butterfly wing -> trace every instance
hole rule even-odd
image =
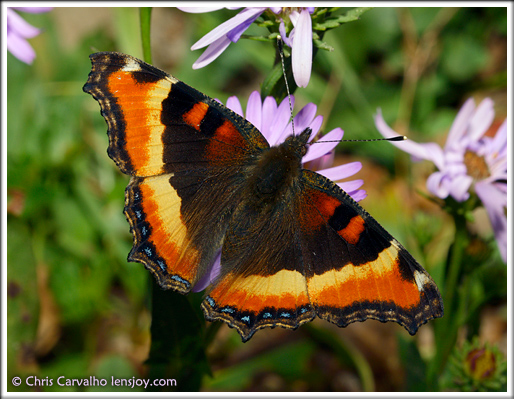
[[[109,146],[108,153],[123,173],[133,176],[126,191],[125,213],[130,224],[135,243],[128,260],[142,262],[155,275],[161,286],[175,289],[183,293],[188,292],[208,270],[221,246],[228,219],[237,205],[245,169],[261,151],[270,147],[260,132],[247,121],[222,105],[164,72],[131,56],[110,52],[91,54],[92,69],[83,91],[91,94],[100,104],[102,113],[108,125]]]
[[[396,240],[350,197],[334,183],[315,172],[303,170],[302,175],[288,197],[275,206],[257,210],[255,205],[248,201],[240,204],[227,231],[222,253],[222,267],[220,275],[202,305],[208,320],[222,320],[238,330],[245,342],[259,329],[278,326],[293,329],[317,316],[343,327],[353,322],[371,318],[383,321],[395,321],[403,326],[413,335],[424,322],[443,315],[442,300],[435,284],[429,275]]]
[[[303,170],[304,191],[297,205],[301,235],[302,256],[305,264],[309,297],[317,316],[343,327],[355,321],[362,321],[369,318],[385,321],[394,321],[405,327],[410,334],[415,334],[420,326],[429,320],[443,315],[443,303],[437,287],[431,277],[393,237],[347,194],[331,181],[313,171]]]

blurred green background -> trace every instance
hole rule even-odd
[[[96,101],[81,91],[91,67],[88,55],[96,51],[120,51],[142,58],[138,8],[57,8],[46,14],[22,14],[27,21],[45,31],[30,41],[38,55],[31,67],[7,55],[7,279],[4,283],[8,299],[7,330],[7,389],[15,391],[90,391],[82,387],[60,387],[55,382],[58,377],[79,378],[144,377],[150,342],[150,276],[141,264],[126,262],[132,241],[123,212],[124,190],[129,178],[122,175],[105,153],[108,143],[105,124]],[[400,132],[419,142],[434,141],[442,143],[461,104],[472,95],[477,103],[486,96],[495,100],[496,118],[492,134],[506,117],[507,57],[507,8],[429,8],[374,8],[359,19],[327,33],[323,39],[335,48],[332,52],[318,51],[309,87],[296,91],[297,111],[306,103],[315,102],[324,118],[324,131],[341,126],[347,139],[378,138],[372,117],[380,107],[386,120]],[[406,366],[414,364],[400,342],[414,340],[421,356],[431,357],[433,346],[430,322],[413,339],[397,324],[368,321],[340,329],[318,319],[311,324],[327,330],[352,349],[343,356],[306,326],[294,331],[279,329],[260,331],[245,345],[236,332],[223,325],[207,353],[212,372],[203,382],[203,390],[296,391],[398,391],[417,388],[406,376]],[[356,178],[362,178],[369,197],[360,203],[425,266],[437,282],[443,266],[453,232],[451,221],[442,211],[415,191],[425,192],[425,178],[433,171],[428,163],[412,164],[408,156],[387,143],[342,143],[338,148],[337,162],[362,161],[363,168]],[[225,101],[229,95],[238,95],[244,104],[250,92],[258,89],[274,61],[274,48],[270,44],[246,39],[231,45],[213,64],[196,71],[190,67],[202,51],[190,51],[189,46],[236,12],[225,10],[204,14],[187,14],[172,8],[153,8],[152,21],[153,64],[212,97]],[[506,351],[506,269],[495,252],[491,268],[490,299],[476,315],[480,337]],[[13,387],[10,382],[13,376],[53,377],[54,386]],[[492,236],[485,213],[476,215],[481,235]],[[100,390],[134,390],[106,386]],[[252,26],[247,33],[259,33],[261,28]]]

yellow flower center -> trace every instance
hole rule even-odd
[[[467,169],[468,175],[472,177],[476,181],[484,180],[491,175],[489,168],[484,158],[484,157],[478,155],[472,151],[466,150],[464,157],[464,163]]]

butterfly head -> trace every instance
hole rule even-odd
[[[308,127],[298,135],[292,135],[287,138],[286,139],[283,144],[286,148],[290,148],[300,159],[306,154],[309,146],[308,141],[310,137],[312,132],[311,128]]]

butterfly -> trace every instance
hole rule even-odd
[[[99,102],[102,114],[108,126],[108,154],[123,173],[131,176],[125,195],[125,212],[133,237],[133,247],[127,260],[143,263],[162,287],[186,294],[208,274],[216,258],[221,255],[221,271],[208,288],[201,306],[208,321],[222,320],[237,330],[245,343],[259,329],[278,326],[293,329],[318,317],[343,327],[353,322],[371,319],[398,322],[412,335],[429,320],[443,316],[443,303],[436,284],[405,248],[333,181],[302,167],[301,159],[306,152],[310,129],[289,137],[280,145],[271,147],[261,133],[249,122],[221,104],[159,69],[128,55],[112,52],[99,52],[91,55],[92,68],[83,90]]]

